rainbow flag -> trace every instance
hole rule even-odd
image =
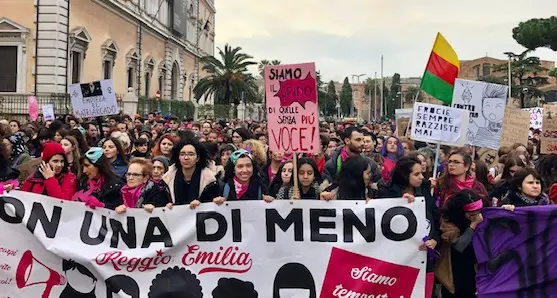
[[[460,67],[458,56],[452,47],[440,33],[438,33],[423,76],[421,82],[420,89],[434,97],[449,105],[451,105],[455,80],[457,78]]]

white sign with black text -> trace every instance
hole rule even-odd
[[[112,80],[103,80],[80,84],[73,84],[69,86],[69,91],[74,112],[77,118],[83,118],[105,116],[119,113],[119,109],[118,107]]]
[[[439,143],[450,145],[459,146],[464,145],[466,133],[469,121],[469,111],[462,109],[453,108],[445,106],[425,103],[420,103],[416,102],[414,106],[411,129],[411,139],[419,141]]]

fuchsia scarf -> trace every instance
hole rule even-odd
[[[142,191],[146,184],[147,183],[142,184],[132,188],[127,184],[121,188],[122,196],[123,202],[124,200],[124,205],[128,208],[135,208],[140,197]]]
[[[463,181],[461,181],[453,177],[452,179],[459,190],[468,189],[468,188],[472,188],[473,185],[475,180],[472,176],[466,176],[465,180]]]
[[[73,201],[79,201],[84,202],[88,201],[88,200],[92,193],[93,193],[101,189],[104,179],[101,175],[99,178],[95,180],[96,179],[88,179],[89,190],[81,190],[75,193],[73,197],[72,198]]]
[[[236,194],[236,199],[240,199],[247,191],[249,187],[249,183],[245,184],[243,184],[235,177],[233,178],[234,182]]]

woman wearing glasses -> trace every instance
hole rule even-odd
[[[152,212],[155,207],[163,207],[172,208],[172,202],[170,192],[166,183],[156,183],[149,178],[153,170],[153,164],[148,160],[144,158],[134,158],[130,161],[126,175],[126,185],[121,188],[123,201],[126,208],[142,208],[148,212]]]
[[[187,141],[182,141],[175,146],[172,151],[172,163],[167,172],[163,177],[163,181],[168,185],[170,192],[172,201],[174,205],[184,205],[189,204],[190,208],[195,209],[201,202],[211,202],[214,198],[218,196],[219,188],[214,172],[208,168],[209,160],[207,152],[196,140],[189,140]]]
[[[484,207],[490,207],[492,204],[486,189],[484,185],[473,177],[470,173],[470,169],[472,165],[472,157],[463,151],[456,151],[449,154],[447,160],[447,168],[435,184],[439,186],[435,191],[435,196],[433,196],[439,200],[439,207],[442,208],[445,206],[445,202],[463,189],[472,189],[484,203]]]
[[[124,212],[122,195],[121,190],[123,183],[122,179],[113,172],[113,167],[105,156],[102,148],[94,147],[87,151],[80,161],[83,169],[83,174],[78,183],[77,191],[71,200],[84,202],[88,206],[92,208],[99,207],[115,210],[119,213]]]

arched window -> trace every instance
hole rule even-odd
[[[179,90],[178,92],[180,75],[180,70],[177,62],[174,62],[172,67],[171,80],[171,99],[173,100],[177,100],[179,95]]]
[[[115,42],[111,38],[110,40],[105,41],[101,47],[102,53],[102,79],[112,79],[113,69],[115,62],[119,49]]]
[[[161,61],[158,67],[158,91],[160,91],[161,97],[162,98],[166,98],[164,97],[169,96],[165,93],[166,91],[166,81],[167,73],[168,69],[164,61],[165,60]]]
[[[70,72],[69,76],[71,84],[80,83],[83,73],[84,58],[85,59],[87,50],[92,39],[90,35],[87,30],[83,27],[76,27],[71,31],[70,36],[70,53],[69,68]]]

